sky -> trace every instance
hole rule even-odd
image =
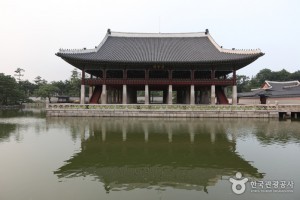
[[[217,43],[224,48],[249,49],[259,48],[266,54],[253,63],[238,71],[237,74],[253,76],[262,69],[268,68],[274,71],[285,69],[291,72],[300,70],[300,28],[299,24],[300,14],[300,0],[187,0],[181,1],[175,0],[48,0],[0,0],[0,72],[9,75],[14,75],[17,68],[25,69],[23,80],[33,81],[35,77],[40,76],[49,81],[68,80],[74,67],[55,55],[60,48],[71,49],[93,48],[101,42],[109,27],[112,31],[129,32],[173,33],[188,32],[202,32],[209,28],[210,33]]]

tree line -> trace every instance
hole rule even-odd
[[[44,79],[40,76],[36,77],[33,82],[26,80],[22,80],[25,70],[20,68],[15,71],[16,78],[9,75],[5,75],[4,73],[0,73],[0,105],[12,105],[19,104],[23,102],[31,102],[30,97],[37,97],[48,98],[49,102],[51,102],[51,97],[56,96],[65,96],[78,97],[80,96],[81,74],[74,68],[71,72],[69,79],[62,81],[55,81],[49,82]],[[300,70],[295,72],[291,73],[283,69],[279,71],[273,71],[266,68],[259,71],[255,76],[251,77],[244,75],[237,75],[237,86],[238,92],[247,92],[254,88],[259,88],[266,80],[273,81],[285,81],[300,80]]]
[[[22,80],[22,76],[25,71],[24,69],[18,68],[15,72],[16,78],[12,76],[3,74],[5,73],[0,73],[0,105],[13,105],[20,104],[26,102],[32,102],[29,97],[40,97],[44,99],[48,98],[49,102],[51,102],[51,97],[56,96],[61,96],[63,95],[68,96],[72,96],[76,97],[80,95],[81,74],[74,68],[71,72],[70,78],[64,81],[53,81],[49,82],[40,76],[36,77],[32,83],[28,80]]]
[[[237,75],[237,89],[239,93],[242,92],[248,92],[252,90],[250,89],[260,88],[262,85],[266,80],[271,81],[289,81],[300,80],[300,70],[291,73],[284,69],[283,69],[279,71],[273,71],[269,69],[265,68],[265,69],[260,70],[256,75],[250,78],[249,76],[243,75]]]

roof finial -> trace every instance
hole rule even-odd
[[[209,31],[207,28],[205,31],[205,35],[206,35],[210,32]]]
[[[107,31],[108,34],[111,34],[111,30],[109,28]]]

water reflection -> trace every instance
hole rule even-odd
[[[44,123],[45,114],[45,110],[37,109],[21,109],[19,110],[0,110],[0,142],[5,141],[7,141],[11,136],[15,136],[16,141],[20,141],[22,140],[22,136],[20,134],[20,130],[25,130],[29,129],[33,127],[36,129],[35,132],[38,133],[45,128],[43,121]]]
[[[47,118],[49,124],[63,123],[63,124],[72,126],[71,130],[76,131],[81,137],[81,152],[77,153],[55,172],[59,178],[69,178],[89,175],[104,183],[105,188],[108,193],[111,190],[130,190],[136,188],[141,188],[156,187],[163,188],[169,186],[176,188],[199,190],[203,190],[208,193],[207,186],[215,185],[217,181],[227,176],[231,176],[237,171],[242,172],[245,176],[255,178],[262,178],[263,174],[250,162],[242,158],[236,151],[236,134],[240,131],[236,123],[232,124],[225,121],[212,120],[204,121],[197,119],[169,119],[165,120],[159,119],[93,118],[88,119],[64,118]]]

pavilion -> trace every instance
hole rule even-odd
[[[68,50],[62,49],[55,54],[67,62],[82,71],[81,94],[80,104],[85,104],[85,85],[89,85],[89,103],[94,104],[133,104],[137,103],[137,91],[143,91],[145,95],[145,104],[152,103],[149,95],[151,91],[163,91],[163,103],[168,104],[228,104],[229,102],[224,91],[227,86],[232,87],[232,104],[237,104],[236,71],[244,67],[253,62],[260,57],[264,55],[259,49],[253,50],[249,50],[225,49],[217,44],[209,33],[207,28],[205,32],[191,33],[135,33],[113,32],[109,29],[101,43],[93,49]],[[232,77],[228,78],[231,73]],[[85,76],[89,73],[89,77]]]

